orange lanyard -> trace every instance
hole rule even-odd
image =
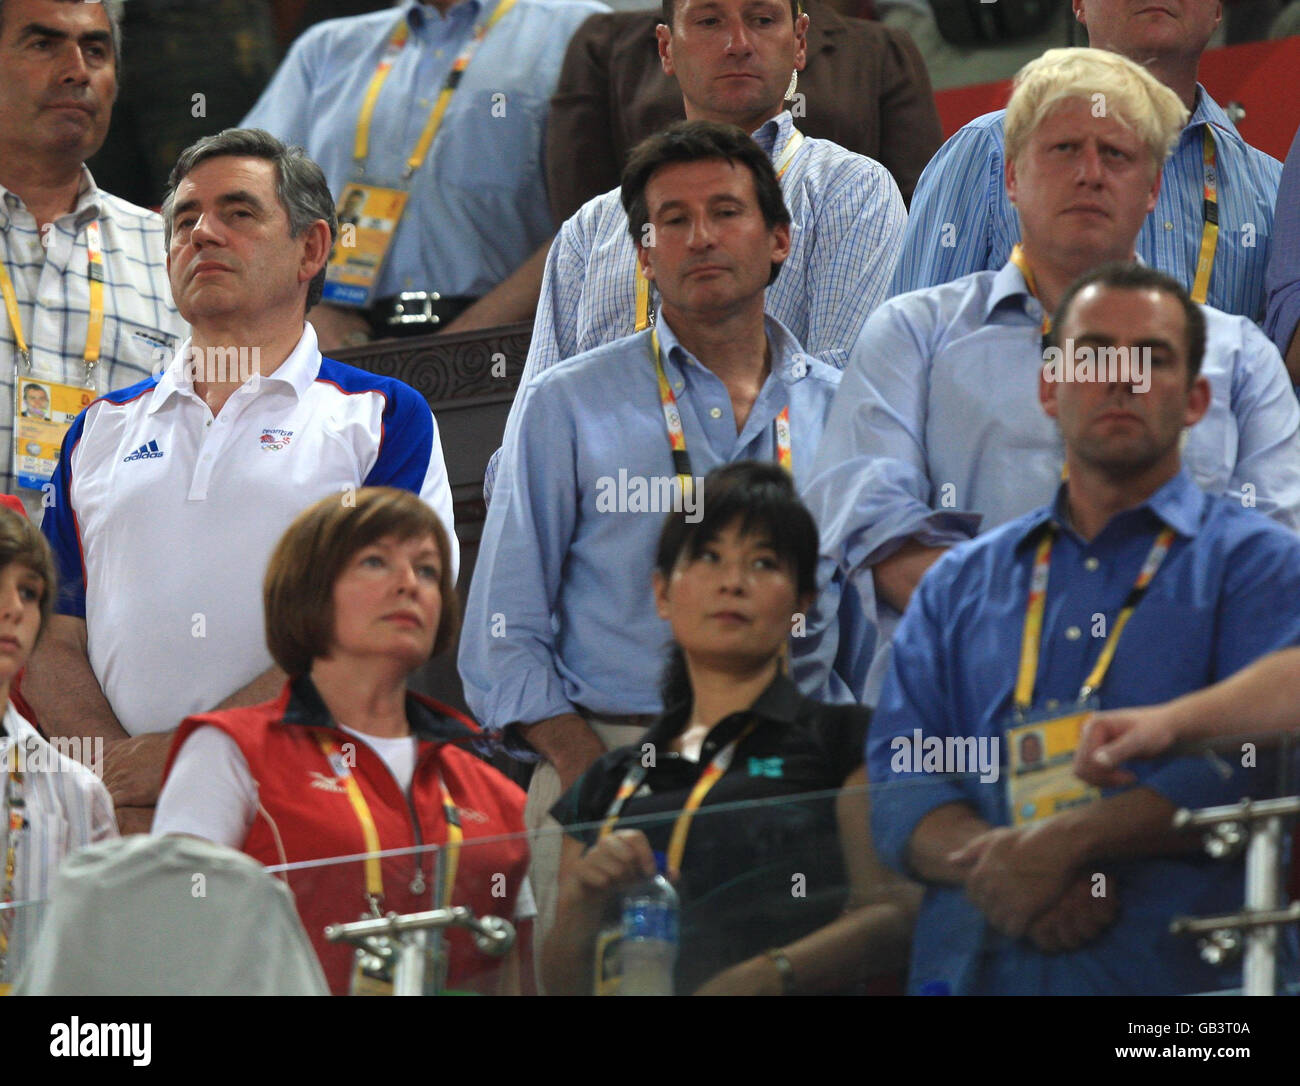
[[[402,181],[408,181],[423,163],[439,129],[451,99],[463,75],[479,46],[488,33],[515,5],[516,0],[502,0],[492,14],[476,26],[472,37],[455,59],[416,145],[407,161]],[[354,140],[354,161],[362,174],[368,154],[369,135],[374,111],[381,90],[397,57],[409,39],[409,25],[404,14],[398,22],[366,90]]]
[[[361,829],[366,849],[365,862],[366,899],[374,916],[382,915],[381,906],[384,896],[382,868],[378,854],[381,850],[377,829],[365,798],[335,738],[317,733],[315,738],[336,778],[342,783]],[[447,827],[446,857],[441,902],[435,902],[435,906],[450,908],[455,883],[463,834],[458,809],[453,801],[440,769],[438,781]],[[422,877],[417,874],[417,883],[422,884]]]
[[[656,329],[651,330],[651,354],[655,366],[660,398],[673,459],[674,470],[677,475],[684,494],[688,494],[693,484],[692,468],[678,406],[663,366],[661,350]],[[781,411],[774,422],[775,439],[778,464],[792,475],[792,446],[788,404]]]
[[[1018,675],[1015,690],[1015,704],[1017,715],[1022,717],[1031,709],[1039,659],[1050,559],[1056,533],[1055,526],[1048,526],[1036,552],[1023,631]],[[1173,529],[1166,527],[1159,532],[1134,584],[1124,602],[1097,661],[1080,690],[1079,701],[1084,702],[1101,686],[1115,655],[1120,636],[1167,554],[1175,535]]]
[[[694,816],[707,794],[727,771],[739,746],[757,727],[757,721],[751,721],[737,737],[719,751],[704,770],[689,794],[675,823],[671,835],[667,855],[667,874],[674,880],[680,872],[686,841]],[[643,783],[648,772],[647,766],[637,762],[621,782],[599,834],[601,839],[612,832],[627,801]]]

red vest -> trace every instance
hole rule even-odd
[[[289,683],[278,699],[256,706],[189,717],[179,728],[168,758],[168,773],[181,745],[196,727],[217,726],[239,743],[258,789],[259,810],[241,849],[266,866],[365,853],[363,832],[347,793],[318,744],[317,734],[334,739],[343,751],[373,817],[382,851],[445,843],[447,827],[438,778],[440,769],[459,814],[464,835],[451,904],[513,920],[515,900],[528,864],[528,848],[521,836],[480,845],[480,839],[522,833],[524,792],[494,769],[454,743],[477,734],[478,728],[455,710],[410,693],[407,712],[419,744],[409,802],[383,760],[367,745],[336,729],[308,679]],[[333,994],[348,993],[354,953],[351,945],[326,943],[322,932],[327,924],[353,921],[367,914],[364,863],[356,860],[288,873],[287,880]],[[434,908],[434,853],[384,858],[381,862],[384,888],[383,912],[406,913]],[[486,991],[497,962],[475,951],[468,930],[450,929],[448,986]]]

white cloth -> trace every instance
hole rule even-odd
[[[91,843],[119,836],[111,797],[93,770],[53,748],[10,703],[3,713],[4,736],[0,738],[0,767],[7,767],[10,748],[18,742],[17,765],[22,772],[22,791],[28,827],[21,832],[15,851],[14,914],[10,932],[10,948],[3,979],[11,980],[38,931],[43,905],[60,865],[68,855]],[[7,797],[8,771],[0,769],[0,785]],[[8,801],[6,797],[2,819],[8,825]]]
[[[151,995],[328,995],[324,976],[287,888],[251,858],[226,847],[186,837],[134,836],[85,848],[65,864],[56,881],[42,933],[15,986],[15,994],[96,996]]]

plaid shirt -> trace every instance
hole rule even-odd
[[[45,245],[35,219],[18,196],[0,186],[0,257],[13,283],[24,333],[32,355],[31,377],[80,386],[85,380],[84,352],[89,314],[89,288],[86,226],[99,218],[104,266],[104,326],[100,360],[91,377],[97,394],[130,385],[164,367],[188,331],[173,303],[164,262],[163,224],[159,215],[97,190],[90,173],[84,170],[75,210],[58,217],[46,230]],[[5,492],[16,492],[12,470],[15,367],[20,364],[16,338],[7,315],[0,309],[0,461]],[[34,519],[39,519],[41,494],[26,490],[21,496]]]

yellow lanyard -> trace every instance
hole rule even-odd
[[[488,33],[515,5],[516,0],[501,0],[493,14],[476,26],[472,37],[456,58],[414,149],[408,159],[402,179],[407,182],[421,166],[432,144],[453,95],[476,50]],[[405,14],[398,22],[367,88],[358,121],[354,145],[354,159],[359,170],[363,173],[368,153],[370,127],[377,100],[397,56],[405,46],[409,37],[409,26]]]
[[[1215,143],[1212,134],[1212,126],[1207,123],[1203,127],[1203,214],[1204,226],[1197,266],[1191,293],[1191,299],[1199,304],[1205,304],[1213,268],[1219,232],[1219,221],[1217,201],[1217,179]]]
[[[342,782],[361,829],[366,851],[364,863],[367,901],[377,917],[384,897],[382,866],[377,854],[382,850],[377,829],[365,798],[353,774],[347,771],[340,747],[334,738],[317,733],[315,737],[337,779]],[[450,908],[455,884],[463,833],[458,810],[453,801],[440,769],[438,780],[447,828],[446,852],[441,907]],[[422,877],[417,874],[417,882],[422,882]]]
[[[1035,278],[1020,243],[1016,243],[1013,247],[1010,260],[1020,270],[1024,278],[1028,289],[1033,297],[1041,303],[1037,293]],[[1051,316],[1043,305],[1043,314],[1040,331],[1044,341],[1050,335],[1052,326]]]
[[[635,331],[640,332],[649,327],[651,323],[649,284],[645,277],[638,260],[635,265],[635,294],[636,316]],[[783,178],[798,150],[804,142],[804,135],[798,130],[794,129],[780,159],[774,164],[779,182]]]
[[[86,225],[86,240],[88,257],[89,307],[87,335],[83,355],[85,367],[84,382],[88,388],[92,385],[93,372],[100,359],[104,318],[104,281],[102,244],[99,222],[95,219]],[[23,332],[16,294],[5,265],[0,261],[0,292],[3,296],[6,311],[25,372],[31,372],[31,351]]]
[[[662,363],[662,356],[656,328],[651,331],[651,351],[656,373],[661,403],[673,459],[674,469],[685,494],[690,493],[693,477],[692,469],[678,407]],[[779,413],[774,423],[775,439],[778,464],[792,475],[792,446],[788,404]]]
[[[1015,690],[1015,705],[1018,716],[1023,716],[1032,706],[1041,641],[1050,558],[1056,532],[1055,526],[1048,526],[1036,552],[1023,631],[1018,674]],[[1124,602],[1096,663],[1084,682],[1079,695],[1079,702],[1086,701],[1101,685],[1114,657],[1120,637],[1130,617],[1142,598],[1168,552],[1175,535],[1173,529],[1165,528],[1159,532],[1134,584]]]
[[[676,879],[680,871],[688,833],[695,814],[707,794],[729,768],[737,748],[757,728],[757,721],[751,721],[736,738],[719,751],[704,770],[689,794],[675,823],[671,834],[667,855],[667,873],[671,879]],[[627,801],[643,782],[648,772],[647,767],[637,762],[620,784],[599,834],[602,839],[612,832]]]

